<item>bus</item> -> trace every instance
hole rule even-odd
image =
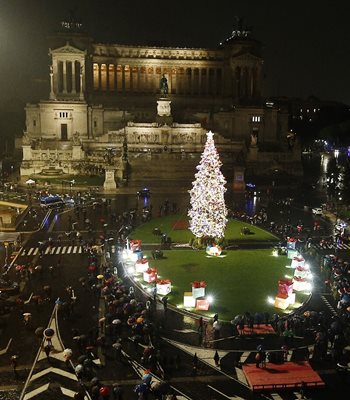
[[[64,207],[64,202],[62,198],[60,196],[56,195],[47,195],[49,196],[44,196],[40,198],[40,206],[44,208],[60,208]]]

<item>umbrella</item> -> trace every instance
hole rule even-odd
[[[148,388],[146,384],[143,383],[141,384],[136,385],[134,389],[135,393],[143,393],[147,392]]]
[[[150,383],[152,379],[152,375],[149,373],[147,373],[143,375],[142,378],[143,383],[147,384],[145,385],[150,385]]]
[[[55,332],[52,328],[49,328],[45,329],[43,333],[46,338],[50,338],[54,336]]]
[[[103,279],[104,277],[104,275],[100,274],[101,275],[97,275],[97,279]]]
[[[80,364],[79,364],[75,367],[75,371],[77,374],[83,371],[83,366]]]
[[[30,185],[31,184],[35,184],[36,182],[32,179],[28,179],[25,183]]]
[[[87,358],[87,356],[86,355],[82,355],[78,357],[78,361],[81,365]]]
[[[99,392],[102,396],[106,396],[109,395],[110,391],[110,388],[107,386],[102,386],[99,391]]]
[[[25,312],[27,313],[23,313],[23,316],[28,317],[32,315],[31,313]]]
[[[64,348],[63,355],[66,357],[72,356],[72,352],[73,353],[71,349],[67,348],[65,350]]]
[[[121,320],[119,319],[114,319],[112,322],[113,325],[117,325],[121,324]]]
[[[97,385],[99,382],[99,378],[97,377],[93,377],[90,382],[91,385]]]
[[[38,327],[35,331],[35,335],[39,337],[40,337],[42,336],[44,331],[44,327]]]

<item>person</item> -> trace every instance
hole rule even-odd
[[[113,387],[112,392],[115,400],[123,400],[123,390],[120,384],[116,383],[112,385],[114,386]]]
[[[45,344],[44,350],[48,361],[50,362],[50,358],[51,346],[47,344],[46,346]]]
[[[167,79],[163,73],[161,80],[160,78],[160,88],[161,94],[166,95],[168,94],[168,84]]]
[[[166,296],[165,295],[162,299],[162,301],[165,313],[167,311],[168,297]]]
[[[261,353],[260,351],[256,353],[255,358],[256,364],[256,368],[259,368],[260,367],[261,359]]]
[[[220,358],[218,353],[216,349],[214,356],[215,366],[218,367],[219,367]]]
[[[14,375],[17,380],[18,376],[17,368],[18,364],[18,356],[16,355],[12,355],[10,359],[14,374]]]

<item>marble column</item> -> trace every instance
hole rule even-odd
[[[54,73],[53,75],[53,66],[50,66],[50,96],[49,96],[51,100],[55,99],[55,96],[53,84],[54,84],[53,77]]]
[[[63,63],[63,93],[66,94],[67,92],[67,68],[66,61],[61,62]]]
[[[74,59],[72,62],[72,94],[76,94],[76,78],[75,74],[76,62]]]

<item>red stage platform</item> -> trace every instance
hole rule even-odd
[[[301,387],[302,381],[308,387],[324,387],[325,384],[317,373],[311,367],[308,362],[304,361],[299,363],[287,362],[280,364],[267,363],[266,368],[257,368],[255,364],[249,364],[243,365],[243,371],[250,387],[252,391],[259,391],[275,389],[287,389]]]
[[[258,324],[254,324],[253,329],[250,329],[248,325],[245,325],[243,331],[243,335],[248,335],[246,336],[253,335],[258,335],[275,334],[274,328],[269,324],[268,325],[262,324],[256,325]]]

